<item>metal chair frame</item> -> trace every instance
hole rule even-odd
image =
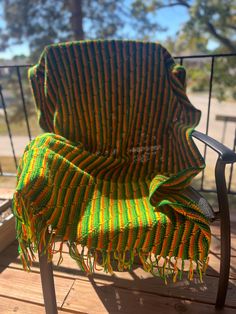
[[[230,260],[231,239],[228,195],[225,176],[225,168],[226,164],[231,164],[236,162],[236,153],[207,135],[204,134],[197,131],[193,131],[192,136],[205,144],[219,154],[215,169],[215,178],[217,190],[218,203],[219,207],[220,227],[221,251],[220,270],[217,295],[215,305],[216,309],[224,308],[227,291],[229,278]],[[48,262],[48,256],[46,254],[39,257],[40,270],[43,294],[45,306],[46,314],[58,314],[57,307],[55,289],[54,283],[52,262]]]

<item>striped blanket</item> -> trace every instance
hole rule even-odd
[[[185,71],[183,67],[176,65],[169,53],[159,44],[136,41],[89,41],[71,42],[46,46],[38,63],[29,69],[29,77],[38,114],[39,122],[45,133],[37,137],[28,144],[22,157],[18,170],[16,191],[14,195],[14,211],[20,252],[25,269],[29,267],[36,250],[43,254],[47,251],[50,259],[58,252],[61,260],[63,243],[68,245],[70,254],[87,273],[91,272],[100,264],[105,271],[131,269],[136,255],[140,259],[145,270],[160,275],[166,280],[167,275],[172,274],[173,281],[187,269],[191,280],[195,269],[201,278],[207,263],[210,240],[210,231],[208,221],[196,203],[184,194],[193,177],[205,167],[204,161],[190,135],[200,119],[200,112],[192,106],[185,92]],[[55,240],[60,242],[59,250],[55,248]]]

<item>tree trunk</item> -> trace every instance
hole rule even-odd
[[[69,6],[71,13],[71,20],[70,18],[73,34],[73,40],[82,40],[84,39],[83,20],[83,15],[82,8],[83,0],[70,0],[69,2]]]

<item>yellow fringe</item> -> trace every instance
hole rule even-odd
[[[86,248],[76,243],[67,243],[70,256],[76,261],[80,268],[88,274],[92,274],[95,270],[99,271],[103,270],[106,272],[113,274],[112,259],[117,262],[117,267],[120,272],[131,268],[134,262],[134,256],[139,256],[139,258],[145,271],[149,272],[155,276],[160,276],[167,285],[167,280],[170,274],[174,283],[177,281],[178,277],[181,279],[184,269],[186,261],[189,261],[188,274],[188,279],[193,280],[195,272],[202,283],[202,276],[205,272],[209,261],[209,257],[202,261],[200,260],[195,261],[191,259],[186,260],[182,260],[178,257],[168,257],[156,256],[151,253],[143,252],[142,250],[126,251],[102,251],[94,249],[88,249],[85,254],[84,249]],[[22,262],[24,269],[29,270],[35,258],[34,253],[38,247],[40,254],[48,253],[48,259],[51,260],[55,254],[59,253],[59,257],[57,265],[61,264],[63,261],[63,246],[66,241],[62,241],[60,244],[59,249],[55,250],[55,243],[56,233],[48,233],[48,228],[45,228],[41,235],[39,244],[31,247],[28,242],[20,241],[19,248]],[[102,257],[102,262],[99,264],[98,257],[99,252]],[[178,266],[178,261],[182,261],[181,266]],[[127,254],[129,255],[127,259]]]

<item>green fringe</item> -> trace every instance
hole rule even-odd
[[[76,243],[61,242],[60,249],[55,251],[54,244],[50,243],[53,237],[50,234],[50,238],[46,241],[46,245],[39,253],[43,255],[48,251],[48,259],[50,262],[55,254],[59,253],[58,265],[62,263],[63,259],[62,252],[63,243],[67,243],[69,250],[69,254],[76,262],[81,270],[90,275],[96,271],[94,270],[102,270],[107,273],[113,274],[113,270],[124,271],[130,271],[135,265],[135,257],[138,257],[144,270],[150,273],[154,276],[159,277],[167,284],[169,277],[174,282],[182,279],[183,273],[188,272],[188,279],[192,281],[194,277],[198,277],[201,283],[202,281],[202,277],[206,270],[208,263],[208,257],[204,261],[182,260],[181,258],[173,257],[163,257],[158,255],[156,256],[150,252],[143,252],[142,250],[126,251],[109,251],[93,249],[87,249],[86,247]],[[32,246],[28,242],[22,243],[19,244],[21,258],[24,268],[29,271],[33,260],[35,259],[35,255],[38,245]],[[186,271],[185,267],[188,262],[189,266],[187,271]]]

